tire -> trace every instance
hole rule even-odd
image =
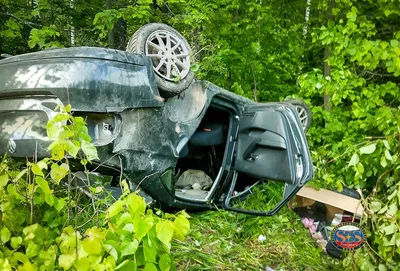
[[[159,89],[160,93],[163,98],[169,98],[177,95],[189,87],[194,78],[194,74],[190,69],[190,55],[191,49],[186,39],[177,31],[173,28],[167,25],[159,23],[149,23],[138,29],[130,39],[127,45],[126,51],[136,53],[143,54],[152,58],[154,73],[155,71],[156,82]]]
[[[312,115],[311,111],[309,107],[303,100],[297,99],[288,99],[284,101],[291,104],[296,107],[296,109],[299,114],[299,119],[300,117],[301,124],[305,132],[307,132],[309,129],[311,125],[312,119]]]

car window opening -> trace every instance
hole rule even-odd
[[[214,182],[219,181],[221,169],[222,167],[228,134],[229,125],[231,116],[229,112],[214,107],[210,107],[207,111],[202,121],[197,129],[180,153],[176,168],[176,174],[175,193],[177,197],[190,200],[203,200],[207,198],[209,194],[213,192],[212,190]]]

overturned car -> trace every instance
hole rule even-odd
[[[148,201],[161,206],[182,209],[211,209],[218,207],[234,211],[259,215],[273,215],[313,177],[313,168],[305,135],[310,119],[309,109],[301,103],[257,103],[223,89],[209,82],[195,80],[190,67],[190,47],[184,38],[171,27],[161,24],[147,24],[132,36],[126,51],[88,47],[47,50],[10,57],[0,60],[0,156],[7,155],[16,158],[36,157],[41,158],[49,156],[48,147],[51,142],[46,134],[46,122],[55,115],[54,109],[59,104],[71,104],[74,116],[84,116],[94,144],[98,150],[99,160],[92,164],[90,169],[109,180],[105,186],[117,198],[120,194],[120,175],[127,179],[132,189],[139,187]],[[284,184],[284,193],[279,203],[270,210],[257,211],[233,206],[232,201],[248,192],[257,184],[271,181]],[[78,161],[71,166],[78,178],[83,169]]]

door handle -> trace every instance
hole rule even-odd
[[[247,160],[248,161],[254,162],[258,157],[258,155],[255,155],[254,152],[257,147],[257,145],[261,142],[261,138],[257,138],[253,140],[253,141],[248,147],[243,154],[243,159]]]
[[[263,139],[259,137],[254,139],[244,152],[243,155],[243,159],[249,161],[253,162],[258,159],[258,155],[255,155],[254,152],[257,148],[259,146],[260,146],[273,149],[277,149],[286,150],[286,144],[283,142],[275,141],[273,140]]]

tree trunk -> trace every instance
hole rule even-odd
[[[127,27],[126,22],[123,18],[119,18],[115,25],[114,24],[113,32],[114,42],[114,46],[113,48],[121,50],[125,50],[127,41]]]
[[[327,61],[328,57],[329,58],[331,51],[330,53],[330,48],[327,46],[325,46],[324,55],[324,77],[330,76],[331,72],[331,69]],[[331,107],[329,104],[329,102],[331,98],[326,92],[326,90],[324,90],[324,109],[327,111],[331,111],[332,108]]]
[[[324,77],[330,76],[331,74],[331,68],[328,63],[327,60],[329,57],[331,53],[329,46],[325,46],[324,55]],[[332,110],[331,106],[329,104],[331,97],[326,93],[326,89],[324,89],[324,109],[329,112],[330,111]],[[327,16],[327,21],[333,20],[332,9],[334,4],[334,0],[328,0],[328,8],[326,18]]]
[[[251,69],[253,77],[253,98],[255,102],[258,102],[258,96],[257,83],[255,74],[253,64],[250,64]]]
[[[73,24],[73,18],[71,15],[71,21],[70,25],[71,23],[70,30],[70,44],[72,48],[75,44],[75,28]],[[74,7],[74,0],[70,0],[70,7],[73,11]]]
[[[311,0],[307,0],[306,9],[305,20],[303,30],[303,36],[306,37],[308,30],[308,23],[310,15],[311,4]]]
[[[108,43],[110,48],[114,48],[115,47],[114,38],[114,34],[112,30],[112,29],[108,31]],[[112,9],[112,7],[111,0],[105,0],[105,4],[107,9]]]

